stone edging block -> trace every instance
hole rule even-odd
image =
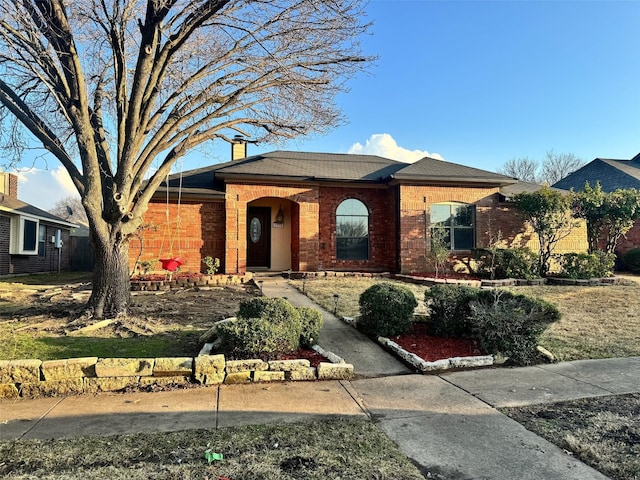
[[[411,365],[417,370],[422,373],[438,372],[450,369],[463,368],[474,368],[494,365],[494,358],[490,355],[482,356],[456,357],[434,361],[426,361],[414,354],[403,349],[400,345],[385,337],[378,337],[378,342],[390,350],[407,363]]]

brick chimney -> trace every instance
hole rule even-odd
[[[18,199],[18,175],[11,173],[0,173],[0,194],[4,194],[10,198]]]
[[[247,142],[242,135],[235,135],[231,143],[231,161],[243,159],[247,156]]]

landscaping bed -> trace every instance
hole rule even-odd
[[[467,338],[447,338],[428,335],[426,323],[413,323],[409,332],[405,334],[390,337],[390,339],[407,351],[416,355],[424,360],[429,362],[456,357],[464,357],[479,356],[483,354],[479,349],[475,340]]]

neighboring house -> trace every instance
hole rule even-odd
[[[0,173],[0,275],[46,272],[50,272],[69,269],[69,232],[75,225],[18,199],[18,176],[8,173]]]
[[[576,191],[583,191],[586,181],[592,186],[599,182],[604,192],[610,192],[620,189],[634,188],[640,190],[640,153],[629,160],[597,158],[556,183],[554,187],[568,190],[572,188]],[[619,255],[623,255],[629,250],[636,247],[640,247],[640,221],[639,219],[620,242],[616,251]]]
[[[415,163],[408,164],[376,156],[278,151],[238,159],[237,151],[246,152],[246,144],[232,147],[232,161],[173,175],[158,190],[144,217],[146,227],[140,232],[141,245],[132,240],[130,251],[131,267],[137,260],[144,261],[180,257],[185,271],[203,271],[201,259],[208,256],[221,259],[221,271],[229,274],[250,271],[319,271],[323,270],[408,273],[432,270],[424,256],[430,248],[431,228],[444,227],[452,254],[463,255],[475,247],[485,246],[493,234],[500,231],[506,245],[531,245],[531,235],[501,189],[519,184],[515,178],[427,157]],[[568,250],[586,250],[586,238],[583,232],[564,243]]]

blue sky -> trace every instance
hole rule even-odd
[[[495,171],[510,158],[521,157],[543,160],[545,152],[572,153],[587,162],[597,157],[629,159],[640,152],[640,0],[627,1],[430,1],[372,0],[368,7],[369,20],[374,22],[370,35],[361,39],[365,53],[379,57],[368,73],[349,81],[350,92],[340,96],[339,104],[349,122],[324,136],[300,139],[279,145],[249,145],[249,155],[279,149],[344,153],[355,152],[376,154],[407,161],[438,154],[447,161]],[[49,159],[47,172],[44,163],[35,165],[41,170],[23,176],[19,198],[45,209],[69,193],[54,176],[56,161]],[[195,152],[177,166],[186,170],[228,160],[230,145],[220,142],[211,146],[206,156]]]

